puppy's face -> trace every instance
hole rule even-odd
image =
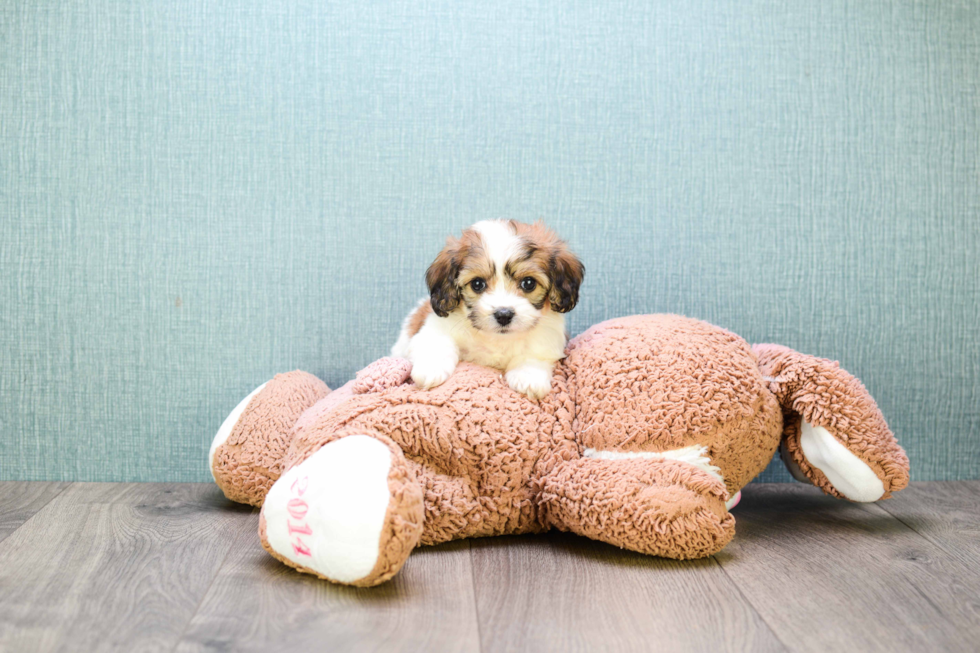
[[[433,312],[442,317],[461,308],[470,322],[477,330],[501,334],[513,334],[525,332],[534,327],[544,312],[551,310],[563,313],[571,310],[577,304],[579,288],[584,276],[584,267],[555,234],[541,223],[528,225],[512,221],[482,221],[465,230],[459,239],[449,238],[446,246],[429,268],[426,276]]]

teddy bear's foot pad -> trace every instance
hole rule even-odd
[[[805,420],[801,420],[800,447],[808,463],[822,472],[837,491],[851,501],[860,502],[874,502],[881,498],[885,491],[883,482],[871,468],[837,439],[824,427],[812,425]]]
[[[378,561],[382,536],[391,497],[388,479],[392,456],[387,445],[367,435],[352,435],[327,444],[303,462],[286,472],[271,488],[263,506],[265,539],[271,551],[288,563],[336,582],[355,583],[371,575]]]

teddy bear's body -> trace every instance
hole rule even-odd
[[[406,382],[411,368],[403,360],[383,359],[360,374],[357,380],[332,393],[315,377],[299,372],[281,375],[245,401],[221,431],[212,452],[212,471],[229,498],[263,506],[260,529],[264,547],[285,563],[335,581],[361,585],[377,584],[397,572],[413,547],[461,538],[563,529],[645,553],[680,558],[702,557],[718,551],[734,536],[734,519],[727,508],[740,489],[766,467],[782,440],[790,468],[832,493],[840,493],[827,479],[839,473],[846,491],[878,499],[907,483],[907,460],[862,386],[832,363],[773,346],[752,349],[738,336],[706,323],[675,315],[627,317],[599,324],[572,340],[555,370],[551,394],[537,403],[512,391],[495,370],[463,363],[445,384],[425,392]],[[827,476],[805,458],[820,445]],[[841,426],[860,435],[852,444]]]

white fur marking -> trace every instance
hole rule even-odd
[[[478,325],[482,330],[493,332],[497,327],[493,314],[499,308],[510,308],[516,313],[508,328],[511,335],[516,336],[534,327],[542,313],[521,293],[509,291],[506,270],[507,264],[520,252],[521,240],[509,224],[498,220],[488,220],[475,223],[471,229],[479,233],[487,256],[493,263],[495,269],[492,288],[482,294],[476,303]]]
[[[527,396],[533,400],[541,399],[550,392],[554,364],[550,362],[535,360],[529,360],[505,373],[505,378],[509,386],[516,391]]]
[[[802,419],[801,434],[801,448],[807,461],[824,474],[836,490],[852,501],[859,502],[875,502],[884,494],[884,487],[882,482],[871,468],[841,443],[823,427],[812,425]]]
[[[387,480],[392,458],[387,447],[376,439],[363,435],[352,435],[327,444],[305,461],[286,472],[271,488],[263,506],[269,544],[278,553],[291,561],[309,568],[332,580],[350,583],[366,577],[375,567],[379,553],[380,538],[391,496]],[[290,513],[288,503],[295,498],[303,501],[308,508],[299,524]],[[298,552],[293,545],[297,541],[310,550],[309,556]],[[301,488],[305,478],[305,490],[300,496],[294,484]],[[296,527],[308,528],[312,534],[300,533]]]
[[[701,469],[720,481],[724,482],[720,469],[712,464],[710,459],[707,455],[707,447],[696,445],[691,445],[680,449],[657,452],[632,452],[597,450],[592,448],[586,449],[584,453],[584,457],[611,460],[634,459],[671,459],[690,464]]]
[[[251,400],[255,396],[265,387],[267,383],[263,383],[243,399],[224,420],[212,442],[209,452],[209,468],[214,480],[214,458],[216,449],[224,443],[230,435],[234,427]]]
[[[508,224],[499,220],[486,220],[475,223],[471,228],[480,234],[486,252],[495,265],[498,278],[502,278],[506,264],[517,252],[520,240]]]
[[[414,382],[423,389],[428,389],[439,385],[446,381],[455,369],[459,361],[459,349],[451,334],[442,328],[449,318],[441,318],[432,312],[427,318],[425,323],[418,333],[409,340],[407,356],[413,365],[411,375]]]

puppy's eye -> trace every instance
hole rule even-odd
[[[471,281],[470,284],[471,287],[474,292],[481,293],[486,289],[486,281],[481,278],[476,278]]]
[[[520,281],[520,286],[523,291],[529,293],[533,291],[537,287],[537,283],[535,279],[531,277],[526,277]]]

